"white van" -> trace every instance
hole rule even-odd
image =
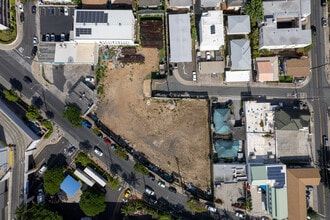
[[[47,170],[47,165],[45,164],[43,164],[41,168],[40,168],[38,172],[40,176],[41,175]]]

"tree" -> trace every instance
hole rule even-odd
[[[48,169],[45,173],[43,179],[45,192],[51,195],[55,195],[59,190],[60,188],[60,184],[63,182],[64,178],[63,169],[61,168],[54,168],[52,169]]]
[[[67,119],[74,127],[79,127],[83,126],[81,124],[83,119],[82,118],[80,115],[81,114],[79,109],[77,107],[73,106],[69,106],[64,110],[63,115],[63,117]]]
[[[27,220],[31,219],[36,220],[62,220],[63,218],[56,212],[55,212],[48,210],[44,204],[37,204],[39,205],[34,205],[30,208],[28,209],[27,205],[25,205],[21,207],[17,207],[16,210],[15,215],[16,213],[16,218],[20,220]]]
[[[187,205],[190,210],[190,211],[198,213],[205,212],[206,210],[205,206],[200,202],[195,199],[190,199],[187,203]]]
[[[246,3],[245,8],[245,13],[250,16],[250,19],[252,27],[254,27],[258,21],[262,20],[263,18],[263,9],[262,0],[250,0]]]
[[[108,175],[108,176],[107,180],[108,178],[109,187],[114,190],[118,189],[121,184],[121,181],[117,178],[111,177],[113,176]]]
[[[28,111],[26,113],[26,117],[30,120],[34,120],[40,118],[40,113],[38,109],[34,106],[30,105],[32,106],[28,106]]]
[[[102,194],[96,191],[91,188],[89,188],[82,193],[80,200],[79,205],[82,211],[88,216],[95,216],[104,211],[106,207],[105,200],[105,196]]]
[[[5,98],[9,101],[13,102],[17,102],[19,99],[19,97],[15,91],[11,90],[3,90],[3,92],[5,96]]]
[[[134,166],[134,170],[137,172],[141,173],[143,175],[147,175],[148,173],[148,172],[147,168],[140,163],[136,163]]]

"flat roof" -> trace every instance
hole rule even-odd
[[[189,14],[169,14],[169,27],[170,49],[170,62],[191,62],[192,60],[192,44],[191,35],[190,22],[190,18]]]
[[[264,15],[282,14],[286,14],[294,12],[299,12],[301,15],[306,16],[310,14],[311,12],[311,1],[309,0],[274,0],[272,1],[263,1],[262,3],[263,5]]]
[[[298,59],[292,58],[294,59],[290,59],[286,60],[286,74],[291,76],[298,77],[302,77],[309,76],[310,74],[310,59],[306,58],[302,58]]]
[[[272,187],[283,187],[287,185],[286,176],[286,165],[282,164],[250,164],[248,165],[249,169],[249,183],[254,186],[268,185]]]
[[[226,71],[225,74],[225,81],[228,82],[246,82],[250,81],[250,73],[252,72],[248,71]]]
[[[314,168],[298,168],[294,169],[287,169],[288,193],[288,218],[291,220],[296,220],[307,219],[306,200],[306,188],[305,190],[306,185],[317,186],[320,182],[320,174],[318,169]]]
[[[60,187],[69,197],[73,197],[78,190],[80,189],[81,185],[79,182],[69,175],[68,175],[61,184]]]
[[[100,5],[107,4],[107,1],[109,0],[82,0],[82,4],[93,5]]]
[[[224,30],[223,15],[223,11],[219,10],[221,11],[208,11],[207,13],[203,13],[201,18],[200,25],[200,50],[202,51],[215,50],[219,50],[222,45],[223,47],[224,43]]]
[[[217,184],[223,182],[228,183],[232,183],[240,181],[247,181],[246,166],[245,164],[213,164],[213,171],[214,183]]]
[[[135,21],[133,13],[131,10],[91,10],[77,9],[74,13],[74,28],[73,32],[74,36],[74,41],[95,42],[102,44],[119,45],[134,45]]]
[[[56,43],[55,52],[54,62],[57,63],[67,63],[92,64],[96,64],[98,60],[98,45],[95,43],[80,43],[70,42],[66,42],[64,43]]]
[[[271,194],[267,194],[270,195],[272,195],[271,196],[268,201],[268,202],[272,202],[267,204],[271,206],[271,210],[269,210],[269,211],[271,215],[274,219],[287,219],[288,215],[288,204],[287,187],[279,188],[272,187],[270,191]]]
[[[271,106],[269,102],[246,101],[244,104],[245,119],[246,137],[246,156],[248,160],[258,162],[273,161],[276,155],[275,148],[275,141],[274,134],[275,130],[274,123],[275,109]]]

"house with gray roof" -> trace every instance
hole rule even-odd
[[[139,0],[139,7],[142,8],[157,8],[157,7],[162,5],[162,1],[160,0]]]
[[[234,40],[230,40],[230,50],[231,56],[230,54],[231,64],[231,69],[232,71],[241,70],[251,70],[251,54],[250,41],[246,39],[238,39]]]
[[[169,14],[169,28],[170,50],[170,62],[174,63],[181,62],[191,62],[192,60],[192,43],[191,36],[190,21],[190,17],[188,13],[184,14]]]
[[[307,46],[312,43],[312,39],[311,30],[306,25],[310,15],[311,11],[311,0],[279,0],[277,1],[263,1],[264,18],[263,23],[260,29],[259,34],[259,45],[260,49],[266,49],[270,50],[275,49],[281,49],[302,48]]]
[[[277,130],[304,130],[308,129],[309,125],[310,118],[310,114],[308,110],[285,109],[284,109],[280,109],[282,110],[276,112],[275,115],[275,126]]]
[[[192,7],[193,3],[192,4],[192,0],[169,0],[170,7],[173,8],[188,8]]]
[[[249,34],[251,30],[250,29],[250,17],[247,15],[231,15],[233,16],[228,16],[228,27],[227,34],[230,35],[238,35]]]
[[[241,9],[244,5],[246,2],[246,0],[227,0],[227,10],[233,10],[237,11]]]
[[[204,8],[214,8],[219,7],[222,1],[223,0],[201,0],[201,7]]]

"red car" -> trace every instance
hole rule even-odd
[[[108,145],[111,145],[112,144],[110,140],[106,137],[103,138],[104,142]]]

